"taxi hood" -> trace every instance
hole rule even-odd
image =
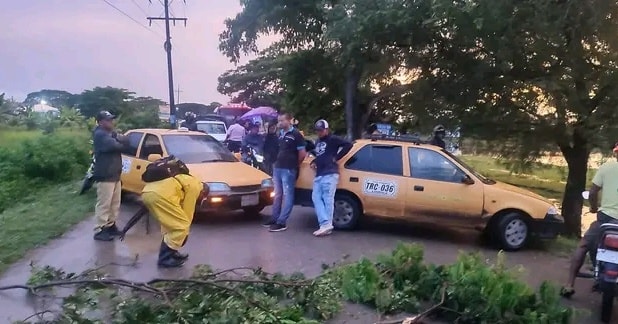
[[[239,161],[233,162],[211,162],[195,164],[187,164],[191,174],[199,179],[203,182],[220,182],[225,183],[232,187],[237,186],[259,185],[264,180],[270,178],[268,175],[259,170]]]
[[[540,200],[549,204],[552,204],[552,202],[546,198],[542,196],[528,190],[519,187],[504,183],[500,182],[497,182],[490,187],[494,187],[497,191],[498,190],[519,194],[528,197]]]

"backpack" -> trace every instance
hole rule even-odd
[[[146,169],[142,175],[142,180],[147,183],[152,182],[163,180],[168,178],[173,177],[179,174],[189,174],[189,170],[185,163],[171,155],[167,157],[164,157],[153,162],[146,167]]]

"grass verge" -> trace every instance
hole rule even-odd
[[[0,215],[0,273],[7,269],[12,263],[21,259],[30,250],[46,243],[50,240],[59,236],[76,224],[86,218],[89,213],[93,211],[94,189],[85,195],[79,196],[77,191],[80,185],[75,182],[71,182],[42,188],[38,190],[14,206],[7,209]]]

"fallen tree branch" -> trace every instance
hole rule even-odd
[[[446,295],[446,291],[447,285],[444,285],[441,290],[441,299],[439,303],[434,305],[421,313],[411,317],[407,317],[403,319],[401,319],[386,321],[377,322],[374,324],[421,324],[426,317],[438,309],[441,308],[445,301]]]

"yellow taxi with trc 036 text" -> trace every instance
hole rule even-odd
[[[555,238],[561,230],[564,222],[556,207],[548,200],[532,192],[513,186],[488,179],[474,170],[449,152],[433,145],[424,144],[417,139],[409,137],[375,136],[369,139],[356,140],[350,152],[340,160],[340,178],[335,199],[334,227],[338,229],[353,229],[363,216],[372,216],[423,223],[431,223],[449,226],[475,228],[484,231],[491,240],[505,250],[517,250],[525,246],[532,235],[546,239]],[[311,191],[314,173],[309,164],[313,157],[308,157],[301,166],[296,188],[296,205],[311,206]]]
[[[274,194],[273,181],[268,175],[237,160],[232,153],[213,137],[203,133],[184,130],[154,129],[136,129],[125,132],[130,144],[122,155],[123,165],[121,179],[123,191],[140,194],[145,184],[140,178],[148,164],[164,156],[173,155],[186,163],[190,170],[191,174],[199,178],[203,183],[209,187],[209,195],[199,202],[197,210],[203,212],[233,210],[243,210],[248,213],[257,215],[266,205],[272,205]]]

